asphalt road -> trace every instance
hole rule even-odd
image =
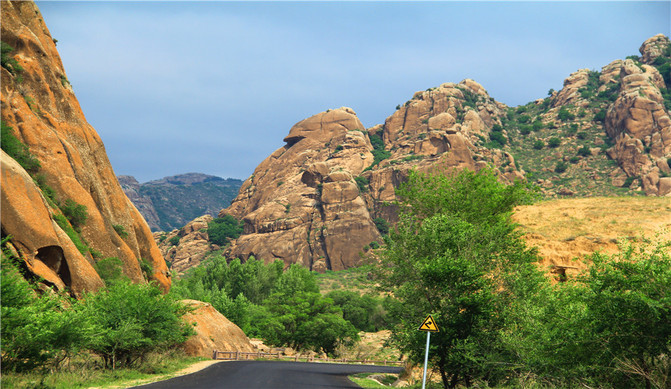
[[[233,388],[237,389],[312,388],[361,388],[349,380],[346,376],[358,373],[373,372],[396,374],[401,373],[402,367],[362,365],[292,362],[270,361],[229,361],[215,364],[198,372],[164,381],[136,387],[136,388],[159,389],[178,389],[188,388],[198,389]]]

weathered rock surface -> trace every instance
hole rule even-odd
[[[281,258],[286,264],[299,263],[315,271],[338,270],[360,265],[362,254],[373,241],[380,242],[381,237],[373,218],[382,218],[392,223],[396,217],[395,209],[384,204],[395,199],[395,188],[405,180],[410,169],[425,171],[446,171],[452,169],[479,169],[489,165],[509,167],[502,170],[502,180],[510,180],[523,176],[516,168],[512,156],[500,150],[474,146],[483,136],[487,136],[495,124],[499,124],[506,107],[490,98],[482,86],[471,80],[465,80],[458,84],[450,83],[416,94],[381,125],[365,130],[352,109],[344,108],[323,112],[296,124],[285,138],[286,146],[279,149],[258,166],[254,173],[242,186],[238,197],[219,215],[228,214],[244,221],[244,232],[228,249],[227,254],[244,260],[252,255],[267,262]],[[380,138],[390,157],[371,167],[374,161],[371,135]]]
[[[657,34],[644,42],[639,49],[639,51],[642,55],[641,58],[641,62],[648,64],[652,64],[657,57],[663,55],[664,51],[671,43],[668,37],[662,34]]]
[[[179,230],[174,230],[168,233],[158,232],[154,233],[154,237],[158,244],[162,254],[171,270],[182,273],[192,267],[198,266],[205,257],[209,254],[220,249],[220,247],[209,242],[207,230],[208,224],[214,218],[208,214],[195,219]],[[179,243],[173,244],[174,240]]]
[[[219,215],[228,214],[244,221],[244,234],[233,243],[228,252],[232,256],[246,259],[252,255],[267,262],[281,258],[286,264],[299,263],[313,270],[322,271],[329,269],[338,270],[358,265],[360,261],[359,253],[371,242],[380,240],[380,235],[371,218],[354,179],[373,161],[372,148],[363,126],[352,110],[347,107],[323,112],[296,124],[285,138],[286,145],[276,151],[258,166],[251,177],[244,182],[237,198]]]
[[[628,177],[640,177],[643,185],[643,190],[650,195],[660,195],[659,179],[660,173],[658,163],[663,163],[671,154],[671,119],[664,105],[664,99],[660,90],[666,87],[663,79],[655,67],[644,64],[639,66],[630,59],[621,62],[620,71],[620,93],[616,100],[609,108],[606,115],[605,130],[609,137],[615,140],[615,145],[609,151],[609,156],[618,162],[620,167]]]
[[[183,320],[188,323],[195,324],[194,329],[196,334],[187,340],[182,346],[187,355],[211,358],[214,350],[223,351],[255,352],[256,350],[242,330],[215,309],[211,304],[193,300],[181,300],[188,306],[195,309],[191,312],[184,315]]]
[[[123,192],[113,171],[101,140],[96,132],[87,122],[67,78],[55,45],[36,5],[31,2],[14,2],[2,1],[2,40],[15,49],[10,55],[24,68],[19,78],[2,67],[2,122],[12,128],[16,136],[42,164],[39,172],[46,184],[54,190],[56,199],[62,203],[69,199],[86,207],[88,219],[81,229],[81,235],[91,250],[81,255],[59,228],[54,227],[53,215],[60,212],[50,205],[46,205],[19,167],[11,163],[11,158],[3,154],[2,217],[2,234],[11,235],[13,245],[36,274],[46,274],[37,259],[54,272],[48,277],[54,285],[68,287],[76,294],[86,290],[95,290],[101,286],[100,278],[92,271],[91,264],[100,258],[117,257],[123,261],[123,273],[135,282],[145,282],[139,263],[140,259],[149,260],[155,272],[151,276],[167,291],[170,286],[166,265],[145,221]],[[116,230],[127,232],[123,237]]]

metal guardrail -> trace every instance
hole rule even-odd
[[[297,362],[301,361],[310,362],[342,363],[365,364],[382,365],[386,366],[391,365],[404,365],[405,361],[397,361],[365,359],[359,360],[343,358],[316,358],[313,356],[302,356],[297,354],[294,356],[286,356],[279,353],[251,352],[229,351],[223,351],[213,350],[213,354],[212,358],[215,360],[245,360],[268,359],[287,360]]]

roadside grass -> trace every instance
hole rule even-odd
[[[348,377],[351,381],[365,389],[390,388],[392,384],[398,380],[398,374],[365,373],[359,373]]]
[[[152,354],[140,365],[136,367],[111,370],[102,369],[93,356],[80,356],[73,359],[67,366],[55,371],[37,371],[25,373],[2,372],[2,389],[20,388],[41,389],[99,388],[124,388],[171,378],[179,371],[201,361],[208,360],[207,358],[197,357],[187,357],[180,353],[172,351]]]
[[[366,266],[336,271],[328,270],[322,274],[315,274],[318,286],[323,295],[335,290],[345,290],[358,292],[362,294],[367,293],[378,294],[369,278],[370,269]]]

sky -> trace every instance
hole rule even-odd
[[[417,91],[468,78],[476,80],[497,100],[514,107],[547,95],[549,89],[561,89],[564,79],[579,68],[598,70],[614,60],[637,54],[642,42],[659,33],[670,35],[671,1],[646,2],[607,1],[589,2],[434,1],[422,2],[331,2],[137,1],[36,1],[56,43],[68,77],[88,121],[100,134],[116,175],[133,175],[141,182],[194,171],[226,178],[246,179],[267,156],[284,145],[283,139],[295,123],[323,111],[344,106],[353,108],[366,128],[381,123]]]

